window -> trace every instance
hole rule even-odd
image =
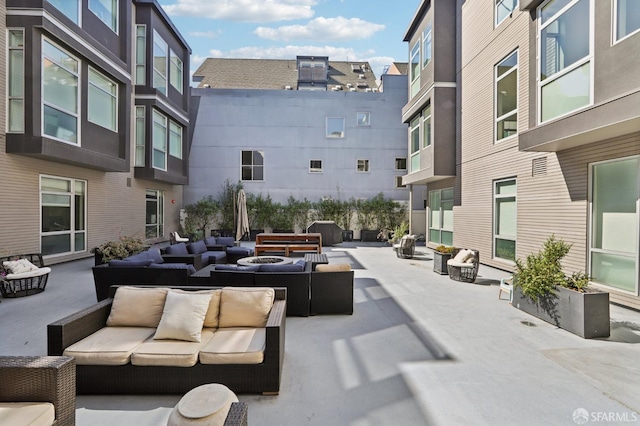
[[[495,117],[496,141],[512,136],[517,134],[517,110],[518,70],[518,51],[511,54],[505,59],[495,66]]]
[[[357,115],[357,125],[360,126],[369,126],[371,125],[370,116],[370,112],[358,112]]]
[[[345,118],[338,118],[326,117],[326,138],[344,138],[345,132]]]
[[[48,0],[48,2],[70,19],[76,24],[79,24],[79,8],[80,0]]]
[[[309,172],[314,173],[318,173],[322,172],[322,160],[310,160],[309,167]]]
[[[414,44],[411,50],[410,57],[410,67],[409,69],[410,73],[409,77],[411,82],[411,97],[415,96],[418,92],[420,88],[420,45],[419,41]]]
[[[423,143],[424,147],[431,146],[431,109],[430,104],[425,108],[423,109],[422,113],[423,135]]]
[[[170,54],[170,83],[179,93],[183,94],[183,62],[171,49]]]
[[[420,170],[420,117],[418,116],[411,121],[409,131],[411,159],[411,168],[410,172],[415,172]]]
[[[146,215],[145,234],[146,238],[158,238],[164,236],[164,228],[163,224],[164,214],[164,195],[163,191],[155,190],[146,190]]]
[[[136,25],[136,55],[135,78],[135,83],[138,85],[146,85],[146,25]]]
[[[507,179],[494,182],[494,257],[507,260],[514,261],[516,257],[516,232],[517,228],[516,201],[517,188],[515,179]]]
[[[614,26],[615,30],[615,40],[617,41],[623,39],[632,34],[634,34],[640,31],[640,1],[636,0],[615,0],[615,22]]]
[[[10,29],[8,32],[8,86],[7,90],[8,98],[7,132],[24,132],[24,117],[25,113],[24,98],[24,80],[25,76],[24,53],[24,30],[20,29]]]
[[[166,95],[167,91],[167,55],[168,47],[166,42],[162,39],[158,33],[154,30],[153,66],[153,87],[155,88],[160,92]]]
[[[242,180],[247,180],[260,181],[264,180],[264,152],[260,151],[242,151],[241,156],[242,165],[241,170]]]
[[[89,121],[113,131],[116,132],[117,128],[118,85],[100,73],[89,67],[88,111],[87,112]]]
[[[152,136],[153,154],[152,161],[153,167],[162,170],[166,170],[167,137],[167,118],[163,115],[154,110],[153,113],[153,125]]]
[[[135,109],[136,114],[135,119],[135,156],[134,163],[136,167],[144,167],[146,163],[145,159],[146,133],[145,129],[146,117],[145,106],[136,106]]]
[[[442,245],[453,246],[453,187],[444,189],[429,191],[429,242]]]
[[[518,4],[518,0],[495,0],[495,25],[496,27],[503,21],[512,14],[513,11],[517,8]]]
[[[41,252],[45,255],[62,254],[86,251],[86,191],[87,183],[83,180],[45,176],[40,176],[41,222]]]
[[[407,159],[405,158],[396,158],[395,161],[395,170],[406,170],[407,168]]]
[[[93,12],[100,20],[112,30],[117,33],[118,25],[118,0],[89,0],[88,4],[89,10]]]
[[[595,164],[591,166],[590,211],[591,221],[589,276],[596,282],[638,295],[638,279],[640,215],[638,204],[640,197],[640,156]]]
[[[174,157],[182,159],[182,138],[183,128],[178,124],[170,120],[169,127],[169,154]]]
[[[432,59],[432,25],[430,22],[425,29],[423,33],[423,63],[422,65],[424,69]]]
[[[78,87],[79,79],[79,61],[44,38],[42,44],[42,80],[43,134],[60,140],[72,143],[78,143],[78,115],[79,93]]]
[[[395,176],[395,188],[406,188],[406,184],[405,186],[402,182],[402,176]]]
[[[591,66],[591,21],[590,0],[553,0],[545,3],[538,9],[539,33],[539,78],[540,122],[544,122],[569,113],[592,103],[591,83],[592,77]]]
[[[357,172],[363,172],[361,173],[368,172],[369,172],[369,160],[367,159],[358,159],[357,162]]]

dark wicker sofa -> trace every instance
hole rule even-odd
[[[54,405],[55,419],[53,425],[60,426],[66,426],[75,425],[76,393],[76,379],[75,360],[71,357],[21,356],[0,356],[0,402],[50,402]]]
[[[202,364],[198,362],[193,367],[137,366],[130,364],[114,366],[98,365],[76,365],[77,394],[183,394],[200,385],[211,383],[222,383],[236,393],[249,393],[278,394],[284,357],[285,329],[286,290],[282,288],[275,288],[275,300],[266,325],[266,344],[263,363],[257,364]],[[104,327],[110,312],[114,294],[118,286],[113,286],[110,290],[110,297],[90,307],[48,325],[47,332],[49,355],[61,355],[66,348]],[[184,290],[206,290],[214,287],[172,287]],[[161,286],[143,286],[147,287],[163,287]]]

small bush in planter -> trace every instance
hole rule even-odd
[[[567,277],[562,270],[561,260],[566,256],[572,246],[561,239],[556,239],[555,235],[551,235],[545,242],[541,251],[528,255],[525,262],[516,258],[516,271],[514,275],[514,285],[522,288],[522,293],[537,302],[542,298],[555,293],[557,285],[584,292],[589,282],[589,277],[581,272],[577,272]]]
[[[92,249],[90,253],[99,253],[102,257],[102,262],[105,263],[115,259],[123,259],[129,256],[142,252],[146,248],[142,239],[138,237],[128,236],[121,236],[118,241],[109,241]]]
[[[439,253],[446,254],[450,254],[457,249],[453,246],[450,246],[440,245],[436,247],[433,250]]]

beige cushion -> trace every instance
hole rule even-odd
[[[30,278],[47,274],[51,272],[51,268],[47,267],[37,268],[35,270],[19,273],[13,273],[7,274],[6,279],[17,279]]]
[[[161,319],[154,337],[155,340],[166,339],[171,339],[195,342],[200,342],[202,328],[212,294],[208,294],[168,291]]]
[[[207,344],[202,347],[199,358],[202,364],[258,364],[263,362],[266,343],[266,328],[223,328],[217,330]]]
[[[168,289],[164,288],[153,288],[119,287],[115,294],[110,314],[107,320],[107,326],[120,326],[149,327],[156,328],[160,321]]]
[[[335,263],[333,264],[318,264],[316,267],[316,271],[319,272],[331,272],[348,271],[352,270],[350,264],[344,263]]]
[[[473,268],[474,266],[474,264],[473,263],[463,262],[458,262],[454,260],[456,259],[451,259],[447,261],[447,265],[463,268]]]
[[[218,383],[203,385],[195,388],[185,394],[174,408],[171,413],[167,423],[168,426],[183,426],[196,425],[223,426],[225,422],[232,403],[239,402],[237,396],[228,388],[224,385]]]
[[[26,259],[17,259],[19,260],[8,261],[4,261],[2,265],[11,270],[13,274],[21,274],[38,270],[39,268]]]
[[[206,328],[217,328],[219,320],[220,301],[221,295],[221,289],[211,290],[207,290],[189,291],[177,289],[172,289],[171,291],[180,293],[201,294],[211,294],[211,299],[209,303],[209,307],[205,316],[203,327]]]
[[[155,340],[151,338],[147,340],[136,348],[131,356],[131,364],[141,366],[167,366],[190,367],[197,363],[199,350],[209,341],[213,334],[213,330],[203,329],[201,337],[201,343],[175,340]]]
[[[456,255],[453,259],[457,262],[464,262],[471,256],[473,256],[473,251],[468,249],[461,249]]]
[[[71,345],[64,350],[64,355],[75,357],[77,365],[123,365],[129,363],[131,354],[133,350],[154,334],[155,329],[151,328],[133,327],[104,327],[91,335]]]
[[[274,297],[275,293],[273,288],[262,288],[226,287],[222,289],[220,307],[219,327],[265,327],[270,311],[273,305]]]
[[[55,413],[54,404],[47,402],[0,402],[0,425],[5,426],[22,426],[26,425],[33,426],[48,426],[52,425],[55,419]]]

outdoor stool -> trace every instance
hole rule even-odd
[[[195,388],[190,391],[181,398],[172,411],[167,422],[167,426],[189,426],[193,425],[204,426],[214,426],[247,425],[247,403],[240,403],[236,395],[227,387],[221,384],[207,384]]]

